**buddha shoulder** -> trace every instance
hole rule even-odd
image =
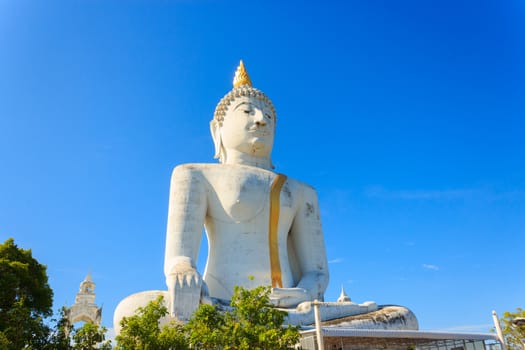
[[[206,182],[206,183],[218,181],[225,182],[235,181],[246,182],[244,181],[267,182],[269,185],[274,180],[278,173],[261,168],[243,165],[227,164],[197,163],[189,163],[176,166],[173,171],[172,176],[172,183],[177,182]],[[310,185],[287,176],[283,189],[285,192],[290,191],[294,193],[304,193],[310,195],[315,195],[315,189]]]
[[[210,176],[226,176],[238,174],[258,174],[262,176],[272,177],[276,175],[276,173],[271,171],[256,167],[248,166],[244,165],[228,164],[198,163],[189,163],[185,164],[182,164],[175,167],[172,174],[172,178],[194,176],[203,176],[206,178]]]

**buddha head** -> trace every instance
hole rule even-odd
[[[266,159],[271,166],[270,156],[273,147],[276,119],[276,114],[273,104],[263,92],[253,87],[242,60],[236,72],[232,90],[221,99],[215,110],[214,117],[210,123],[210,127],[215,147],[215,156],[223,164],[231,162],[233,153],[243,155],[257,159]]]

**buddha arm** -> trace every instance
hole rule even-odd
[[[200,173],[191,165],[182,165],[175,168],[172,174],[170,189],[168,218],[166,240],[164,270],[168,286],[174,282],[170,280],[179,274],[186,275],[191,271],[196,272],[196,265],[202,234],[203,225],[206,212],[206,193],[205,186],[202,182]]]
[[[328,284],[329,274],[324,240],[320,218],[320,213],[316,191],[312,187],[304,186],[302,193],[303,197],[300,202],[290,233],[291,237],[291,242],[295,251],[298,265],[301,271],[301,277],[296,287],[304,289],[309,293],[309,300],[317,299],[322,301],[324,292]]]

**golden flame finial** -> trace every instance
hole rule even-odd
[[[245,68],[244,64],[242,60],[240,60],[240,63],[235,73],[234,79],[233,82],[233,87],[236,88],[245,85],[252,86],[252,83],[250,78]]]

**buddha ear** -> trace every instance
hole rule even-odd
[[[210,123],[210,129],[212,137],[214,143],[215,151],[214,157],[215,159],[219,158],[222,163],[222,142],[220,130],[220,122],[219,122],[215,119],[213,119]]]

